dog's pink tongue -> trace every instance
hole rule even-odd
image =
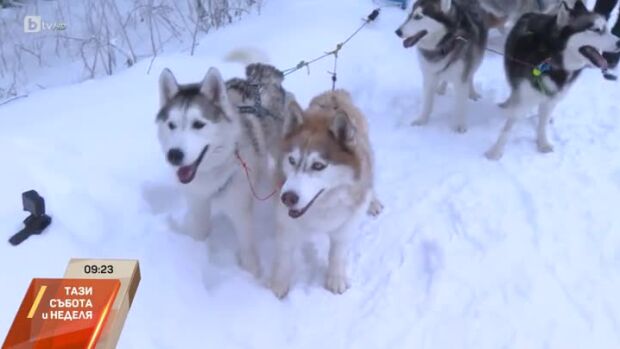
[[[582,46],[579,50],[580,53],[584,56],[589,59],[592,64],[599,68],[603,69],[607,69],[608,67],[608,63],[606,59],[598,52],[598,50],[591,46]]]
[[[418,42],[428,33],[426,30],[422,30],[413,36],[407,38],[403,41],[403,45],[405,48],[409,48],[413,46]]]
[[[180,182],[184,184],[186,184],[192,181],[195,173],[195,169],[193,165],[188,165],[190,166],[186,166],[180,167],[177,171],[177,176]]]

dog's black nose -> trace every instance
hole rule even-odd
[[[173,165],[180,165],[182,162],[184,158],[184,152],[177,148],[173,148],[168,151],[167,156],[168,161]]]
[[[290,191],[286,191],[281,197],[281,200],[284,205],[288,207],[292,207],[297,204],[299,200],[299,196],[294,192]]]
[[[402,37],[402,33],[403,34],[401,29],[400,28],[395,31],[395,32],[397,36]]]

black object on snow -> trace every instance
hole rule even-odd
[[[33,189],[22,194],[23,209],[31,214],[24,220],[25,228],[11,237],[8,242],[15,246],[20,244],[32,235],[39,235],[49,226],[52,220],[50,216],[45,213],[45,200]]]

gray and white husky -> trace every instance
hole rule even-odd
[[[604,69],[608,64],[601,55],[602,51],[620,50],[620,41],[609,33],[606,26],[606,18],[588,10],[581,1],[577,1],[573,9],[564,3],[557,15],[536,14],[530,13],[521,17],[510,32],[506,42],[504,63],[506,75],[511,89],[510,98],[500,105],[506,109],[508,119],[496,143],[485,155],[490,159],[497,159],[501,157],[511,129],[518,118],[524,118],[531,109],[538,107],[537,147],[539,151],[544,153],[551,152],[553,148],[547,137],[547,128],[553,110],[579,76],[583,69],[589,66],[593,66]]]
[[[506,24],[516,22],[524,13],[541,13],[554,14],[559,11],[562,0],[480,0],[480,3],[483,9],[488,13],[490,21],[490,25],[497,28],[503,32]],[[575,0],[570,0],[570,4],[574,4]]]
[[[160,110],[157,115],[158,137],[166,159],[174,169],[187,197],[189,209],[183,228],[195,236],[204,237],[209,233],[211,216],[217,214],[228,216],[236,231],[239,245],[239,259],[241,266],[257,276],[260,269],[253,237],[253,210],[254,202],[249,181],[256,183],[267,181],[274,183],[268,164],[268,157],[277,158],[282,135],[282,129],[288,114],[285,105],[294,97],[282,88],[283,74],[272,66],[261,64],[251,64],[246,67],[246,79],[232,79],[225,83],[217,68],[211,68],[199,84],[178,84],[171,71],[166,68],[161,74],[159,83],[160,95]],[[240,114],[239,106],[255,106],[253,83],[259,84],[260,100],[266,111],[265,115]],[[249,179],[244,172],[244,165],[250,168]]]
[[[413,125],[422,125],[427,124],[433,108],[435,91],[445,92],[446,82],[453,83],[455,92],[455,120],[454,127],[455,131],[462,133],[466,131],[466,106],[468,97],[475,100],[480,97],[474,88],[474,75],[482,61],[487,41],[488,29],[483,12],[477,0],[418,0],[414,4],[410,14],[405,22],[396,30],[396,34],[404,40],[403,44],[406,49],[416,45],[419,56],[420,67],[423,75],[423,102],[421,114]]]
[[[367,123],[361,111],[353,105],[350,95],[344,89],[319,95],[312,100],[308,109],[304,111],[294,102],[290,104],[294,122],[289,123],[285,130],[282,155],[278,166],[283,184],[281,191],[281,202],[276,211],[276,255],[271,284],[272,291],[279,297],[283,297],[288,293],[295,268],[294,261],[296,252],[307,237],[314,233],[326,233],[330,240],[328,267],[325,288],[335,293],[343,293],[349,285],[346,273],[346,255],[351,240],[359,227],[360,219],[367,214],[378,215],[382,209],[382,204],[375,198],[373,186],[373,155],[369,140]]]

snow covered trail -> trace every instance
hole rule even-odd
[[[156,81],[161,68],[170,67],[181,82],[200,80],[209,66],[219,66],[226,77],[240,76],[243,67],[221,62],[226,53],[238,46],[261,47],[278,67],[287,68],[332,48],[354,30],[373,7],[371,1],[274,1],[269,2],[262,13],[204,38],[194,58],[182,53],[158,57],[149,76],[147,60],[113,77],[43,91],[0,107],[0,194],[0,231],[5,239],[22,227],[21,192],[33,188],[45,196],[54,221],[45,235],[33,237],[17,248],[0,242],[0,335],[8,328],[31,277],[59,277],[71,257],[140,258],[143,278],[118,348],[494,348],[612,349],[620,347],[620,161],[619,85],[603,81],[597,71],[587,71],[556,112],[550,136],[556,152],[545,156],[536,152],[531,120],[519,123],[500,163],[487,161],[482,155],[495,139],[504,119],[495,104],[508,95],[500,57],[488,55],[475,81],[483,100],[469,103],[469,131],[462,136],[450,130],[451,92],[440,100],[428,127],[416,128],[408,126],[420,109],[421,83],[414,52],[404,50],[393,32],[405,16],[401,9],[387,9],[340,53],[338,86],[349,89],[368,118],[378,163],[377,188],[386,209],[378,219],[365,222],[351,254],[352,289],[338,297],[322,288],[327,243],[321,239],[303,250],[301,271],[287,300],[278,301],[260,280],[256,281],[236,265],[231,227],[222,220],[206,243],[176,233],[169,222],[184,210],[173,175],[165,163],[156,140],[154,120],[158,102]],[[311,75],[301,71],[287,77],[286,86],[304,103],[330,86],[328,73],[332,63],[329,59],[311,67]],[[271,230],[261,227],[263,270],[270,271]]]

